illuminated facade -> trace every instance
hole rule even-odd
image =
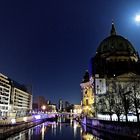
[[[90,73],[86,72],[82,83],[80,84],[82,92],[82,111],[83,115],[94,116],[94,96],[93,91],[93,87],[92,83],[93,84],[89,78],[89,74]]]
[[[73,109],[73,113],[78,115],[79,114],[83,113],[82,112],[82,108],[81,105],[74,105]]]
[[[26,116],[32,108],[32,95],[27,88],[27,87],[24,86],[19,84],[16,82],[10,79],[6,76],[0,73],[0,116],[5,117],[19,117]]]
[[[11,104],[12,114],[14,115],[15,113],[16,117],[19,117],[26,116],[28,112],[29,113],[32,109],[32,95],[25,89],[24,89],[17,87],[13,86],[15,87],[12,87],[12,93],[11,102],[14,104]]]
[[[94,78],[94,87],[95,97],[95,102],[100,98],[106,98],[106,95],[108,95],[108,93],[112,93],[115,99],[115,97],[119,94],[124,94],[122,95],[125,100],[125,97],[124,97],[126,93],[132,93],[126,96],[138,95],[137,98],[140,98],[139,94],[140,88],[140,60],[138,52],[135,49],[129,40],[119,35],[117,35],[114,23],[112,23],[112,27],[110,32],[110,36],[106,38],[102,41],[98,47],[95,55],[91,59],[91,67],[90,76]],[[121,89],[122,91],[119,90]]]
[[[0,116],[2,116],[6,117],[8,114],[10,107],[9,109],[10,101],[10,96],[11,90],[11,86],[9,82],[8,77],[7,77],[4,75],[0,73]]]
[[[50,104],[48,105],[47,106],[46,112],[47,110],[47,112],[56,113],[56,105],[54,104]]]
[[[59,107],[58,108],[60,112],[63,111],[63,102],[61,98],[59,101],[59,106],[58,104]]]

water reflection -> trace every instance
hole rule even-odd
[[[85,140],[94,140],[94,136],[92,134],[84,132],[82,135],[82,139]]]
[[[95,137],[93,134],[89,133],[86,132],[86,126],[85,128],[80,126],[80,124],[70,118],[71,119],[63,118],[59,118],[57,122],[46,122],[40,125],[36,126],[32,128],[19,133],[7,139],[8,140],[64,140],[62,139],[67,140],[99,140],[99,138]]]
[[[54,121],[51,125],[52,133],[55,137],[56,135],[56,128],[58,124],[55,122]],[[60,131],[61,133],[61,129],[60,127]]]
[[[26,139],[30,140],[32,135],[33,135],[33,128],[32,128],[27,131],[20,132],[20,133],[7,139],[8,140],[28,140]]]
[[[42,140],[44,140],[44,137],[45,127],[43,122],[42,128],[41,132],[42,130],[41,134],[42,132]]]
[[[98,136],[91,132],[93,131],[90,131],[94,129],[91,129],[90,129],[85,126],[87,125],[82,125],[81,131],[82,129],[81,133],[83,134],[81,134],[82,138],[82,140],[103,140],[101,138],[97,137]]]

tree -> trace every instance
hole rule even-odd
[[[106,96],[101,96],[97,98],[96,99],[96,112],[103,114],[105,114],[107,106],[106,108],[105,97]]]
[[[140,106],[140,91],[139,93],[140,88],[139,90],[140,80],[138,80],[134,79],[134,83],[132,91],[130,95],[131,95],[132,106],[131,110],[133,113],[134,111],[137,117],[137,122],[140,122],[139,114]]]
[[[124,111],[122,100],[120,95],[118,94],[117,93],[115,97],[114,95],[114,102],[115,102],[113,106],[113,110],[116,115],[117,115],[118,121],[119,123],[120,121],[120,117],[121,115]]]
[[[139,92],[140,88],[139,84],[140,86],[140,79],[135,77],[134,77],[130,79],[126,82],[124,87],[122,88],[120,85],[120,93],[123,103],[124,111],[126,118],[126,122],[128,122],[128,116],[127,116],[129,112],[132,112],[134,116],[135,115],[137,116],[137,120],[139,123],[140,119],[139,117],[140,103],[140,94]]]
[[[103,95],[97,98],[99,99],[96,101],[96,109],[98,110],[95,110],[99,113],[104,114],[109,114],[110,116],[110,120],[112,121],[113,107],[114,102],[113,99],[113,94],[109,93],[105,94],[107,95]]]
[[[119,84],[119,94],[121,98],[122,104],[124,109],[125,119],[126,117],[126,122],[128,122],[128,115],[130,108],[131,104],[130,100],[131,101],[129,96],[126,96],[131,92],[129,91],[126,92],[126,90],[128,86],[125,82],[125,87],[123,84],[123,88],[121,84]]]
[[[110,115],[110,119],[112,122],[112,116],[114,112],[113,111],[113,107],[115,103],[114,100],[114,94],[109,92],[108,92],[106,96],[106,105],[107,103],[106,107],[108,107],[106,109],[108,113]]]
[[[126,121],[127,123],[128,121],[128,114],[131,112],[137,116],[137,121],[140,122],[139,111],[140,113],[140,75],[138,78],[137,75],[131,74],[130,75],[126,75],[126,77],[123,75],[113,78],[107,79],[106,84],[107,82],[107,89],[106,94],[102,95],[98,95],[98,97],[96,101],[96,111],[101,113],[104,114],[106,114],[105,113],[110,115],[110,120],[112,120],[112,115],[114,112],[117,116],[119,122],[120,121],[120,117],[123,113],[125,115]]]

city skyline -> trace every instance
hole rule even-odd
[[[68,101],[72,103],[80,103],[81,98],[81,94],[80,84],[86,69],[89,69],[89,62],[91,57],[95,55],[95,52],[101,41],[108,36],[110,32],[112,19],[114,20],[117,33],[127,38],[133,45],[138,52],[140,52],[138,36],[140,36],[140,25],[136,24],[134,20],[135,15],[140,11],[139,7],[140,3],[136,0],[129,2],[127,0],[116,2],[115,0],[105,1],[86,1],[82,0],[78,1],[50,1],[49,0],[38,3],[38,1],[30,2],[32,1],[26,1],[8,2],[10,3],[3,2],[1,5],[0,19],[1,17],[0,28],[0,34],[1,38],[0,45],[1,50],[0,53],[0,72],[5,75],[19,82],[20,83],[32,85],[33,91],[33,96],[37,96],[39,95],[44,96],[47,100],[51,100],[53,103],[57,103],[60,98]]]

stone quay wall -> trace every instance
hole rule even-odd
[[[81,123],[86,125],[88,127],[101,131],[108,132],[113,134],[125,136],[134,138],[138,138],[139,137],[140,139],[140,123],[138,122],[120,122],[112,121],[100,120],[92,118],[84,117],[81,121]]]

